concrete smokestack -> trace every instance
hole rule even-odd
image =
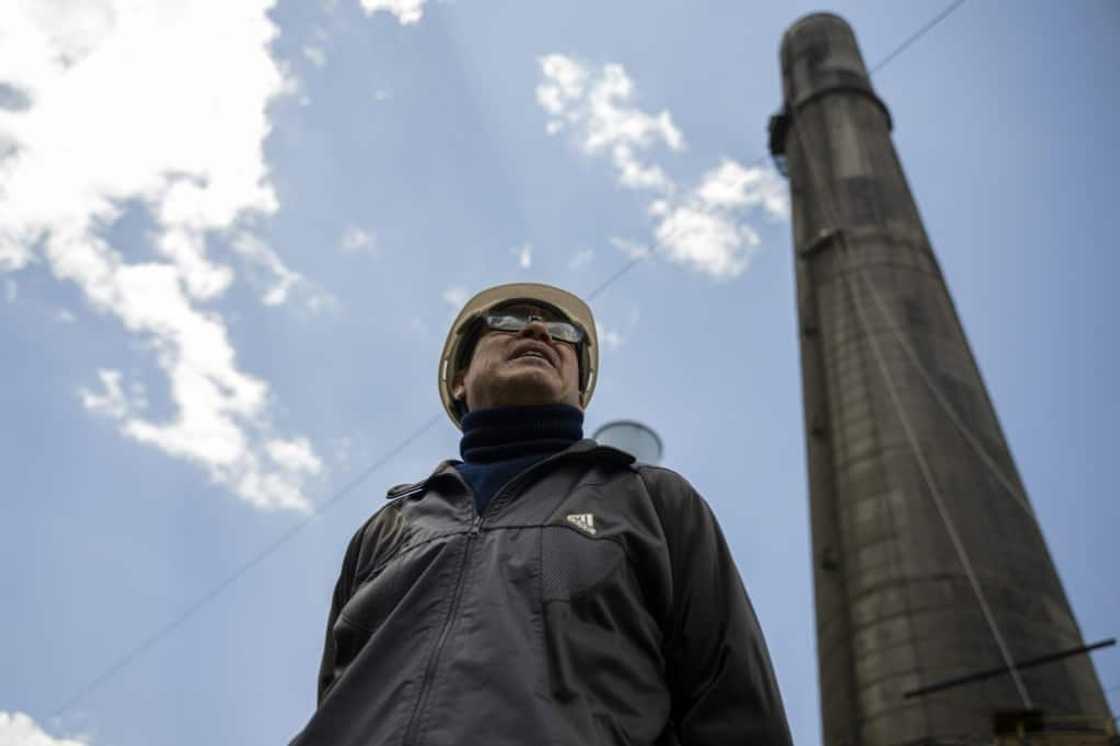
[[[1074,655],[1043,665],[1023,667],[1031,659],[1084,645],[891,142],[891,115],[874,91],[851,28],[838,16],[816,13],[798,21],[785,33],[781,46],[784,110],[771,121],[771,150],[791,185],[810,495],[820,683],[825,745],[989,743],[1031,730],[1030,743],[1107,743],[1116,730],[1089,655]],[[947,680],[1003,666],[1002,674],[912,697],[905,694]]]

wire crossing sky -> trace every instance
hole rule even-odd
[[[465,298],[484,286],[523,278],[586,292],[600,320],[604,371],[587,426],[620,417],[645,420],[665,438],[668,458],[714,505],[764,624],[797,742],[819,742],[803,451],[786,186],[763,156],[766,118],[780,105],[777,47],[782,30],[811,7],[694,7],[682,4],[508,8],[457,2],[336,1],[317,4],[254,2],[223,9],[199,3],[20,5],[0,11],[0,270],[4,296],[6,464],[12,477],[2,539],[7,597],[1,649],[0,743],[276,743],[291,737],[309,716],[327,603],[345,544],[392,484],[416,480],[457,450],[456,431],[439,416],[434,367],[446,325]],[[895,142],[1086,639],[1112,635],[1120,604],[1100,568],[1116,564],[1111,421],[1116,358],[1101,320],[1117,315],[1105,282],[1117,260],[1105,249],[1116,228],[1104,175],[1116,167],[1115,8],[1107,3],[1021,6],[1012,24],[994,3],[878,3],[832,6],[853,25],[895,121]],[[1106,687],[1120,679],[1114,651],[1096,658]]]

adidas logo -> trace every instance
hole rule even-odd
[[[596,534],[596,529],[594,523],[594,515],[591,513],[583,513],[581,514],[570,514],[566,517],[569,522],[588,534],[592,535]]]

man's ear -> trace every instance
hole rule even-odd
[[[451,392],[453,399],[465,401],[465,386],[464,375],[461,371],[455,377],[452,383]]]

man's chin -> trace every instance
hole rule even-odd
[[[496,406],[532,406],[564,403],[563,398],[563,393],[555,384],[551,376],[545,371],[530,370],[510,377],[501,384],[494,393],[494,400],[501,403]]]

